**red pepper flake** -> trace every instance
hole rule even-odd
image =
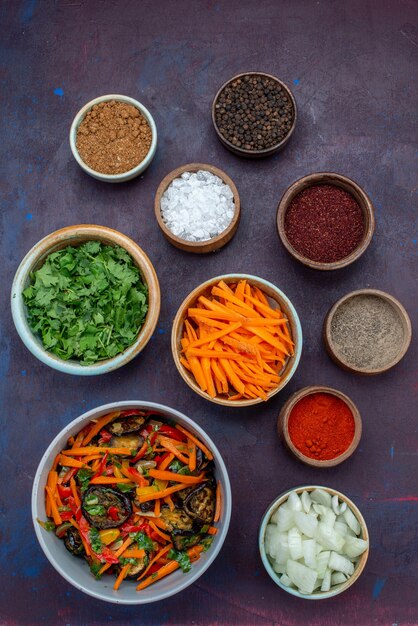
[[[363,238],[365,226],[362,209],[355,199],[350,193],[335,185],[321,184],[309,187],[297,194],[290,204],[285,217],[285,232],[288,240],[295,250],[305,257],[316,262],[329,263],[336,262],[350,255],[358,246]]]

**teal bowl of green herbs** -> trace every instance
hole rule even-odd
[[[79,375],[95,375],[107,373],[121,367],[137,356],[144,348],[154,332],[160,312],[160,290],[157,275],[151,262],[143,250],[132,239],[117,231],[100,225],[75,225],[53,232],[37,243],[23,259],[14,277],[11,295],[11,307],[14,324],[21,339],[32,354],[45,364],[64,373]]]

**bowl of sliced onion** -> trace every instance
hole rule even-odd
[[[273,501],[263,516],[259,534],[259,545],[260,555],[267,572],[277,585],[294,596],[312,600],[324,599],[333,597],[347,590],[360,576],[366,564],[369,552],[369,536],[365,521],[359,510],[353,502],[343,494],[331,488],[318,486],[303,486],[285,492]]]

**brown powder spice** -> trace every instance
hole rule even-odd
[[[111,175],[124,173],[132,169],[142,162],[150,150],[152,139],[152,131],[146,119],[136,107],[125,102],[112,100],[97,104],[86,114],[77,131],[76,146],[82,160],[92,169],[98,172]]]

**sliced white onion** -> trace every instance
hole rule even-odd
[[[309,513],[312,503],[312,501],[307,491],[303,491],[301,497],[302,506],[305,513]]]
[[[349,508],[347,508],[343,514],[345,520],[347,524],[356,535],[360,535],[361,527],[357,519]]]
[[[291,492],[288,498],[287,504],[290,510],[295,511],[302,511],[302,503],[298,495],[294,490],[293,492]]]
[[[287,501],[274,512],[266,528],[265,537],[265,549],[274,570],[280,577],[281,582],[286,586],[297,587],[301,594],[311,594],[314,590],[329,591],[333,586],[342,584],[352,575],[361,555],[368,547],[368,542],[355,535],[360,535],[361,527],[356,517],[346,504],[322,489],[316,489],[311,492],[304,491],[300,496],[294,491],[290,493]]]
[[[354,564],[345,557],[332,551],[330,556],[329,563],[329,568],[333,570],[341,572],[349,576],[353,575],[354,569]]]
[[[271,522],[277,524],[278,530],[281,532],[285,532],[294,526],[294,512],[289,509],[289,508],[281,506],[276,510],[271,519]]]
[[[311,538],[315,537],[316,531],[317,525],[318,527],[318,522],[316,518],[310,515],[303,512],[295,512],[294,517],[296,525],[301,533]]]
[[[316,541],[313,539],[302,540],[303,558],[306,566],[312,569],[316,570],[317,568],[316,552],[317,546]]]
[[[346,541],[344,548],[345,553],[350,559],[355,558],[359,556],[364,552],[365,552],[368,547],[368,542],[360,538],[347,536]]]
[[[317,567],[316,569],[318,574],[318,578],[322,579],[323,578],[328,567],[329,560],[330,556],[330,551],[323,551],[317,555]]]
[[[330,590],[331,584],[331,570],[327,569],[324,576],[321,587],[321,592],[326,592]]]
[[[310,494],[312,501],[330,508],[332,500],[331,495],[327,492],[321,489],[314,489]]]
[[[310,594],[312,593],[318,577],[317,572],[294,560],[289,560],[286,565],[286,573],[291,580],[298,588],[301,593]]]
[[[325,549],[333,550],[337,552],[341,552],[345,543],[345,539],[331,527],[321,522],[317,526],[316,537],[317,541],[323,545]]]
[[[296,526],[288,531],[288,543],[290,554],[291,559],[296,560],[300,559],[303,555],[302,544],[302,537],[300,532]]]
[[[333,585],[337,585],[345,582],[347,579],[346,575],[341,572],[334,572],[331,576],[331,584]]]

